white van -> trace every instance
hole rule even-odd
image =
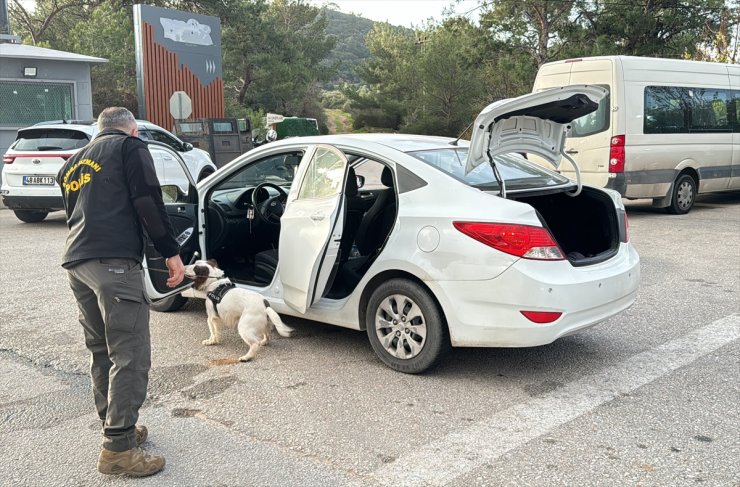
[[[674,214],[687,213],[693,206],[696,194],[740,189],[740,66],[703,62],[627,56],[605,56],[550,62],[539,67],[533,92],[574,84],[598,85],[608,89],[610,94],[597,111],[573,121],[565,152],[579,164],[584,184],[615,189],[627,199],[651,198],[655,207],[664,207]]]

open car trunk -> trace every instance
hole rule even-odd
[[[580,195],[573,197],[564,192],[533,196],[510,196],[510,198],[530,205],[535,208],[541,221],[550,232],[570,262],[575,266],[591,265],[607,260],[617,252],[620,240],[620,217],[618,211],[610,197],[602,191],[584,186]]]

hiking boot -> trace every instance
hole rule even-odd
[[[137,425],[135,428],[135,437],[136,445],[139,446],[144,442],[145,442],[148,436],[148,431],[146,427],[147,426],[140,425],[142,426]]]
[[[163,469],[165,465],[165,457],[146,453],[143,449],[136,447],[123,452],[114,452],[103,448],[100,453],[98,461],[97,468],[100,473],[111,475],[126,475],[134,477],[144,477],[155,474]]]

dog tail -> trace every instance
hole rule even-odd
[[[294,329],[284,324],[281,319],[277,312],[272,309],[266,301],[265,303],[266,309],[266,313],[269,320],[275,327],[279,335],[283,337],[289,337],[293,335]]]

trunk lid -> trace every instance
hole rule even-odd
[[[563,152],[569,123],[598,109],[599,103],[608,94],[607,90],[601,87],[588,85],[572,85],[524,95],[517,98],[497,101],[486,107],[477,117],[474,126],[466,163],[466,174],[484,162],[490,163],[496,155],[515,152],[532,154],[547,160],[555,169],[559,169],[561,157],[565,157],[575,166],[575,162]]]

